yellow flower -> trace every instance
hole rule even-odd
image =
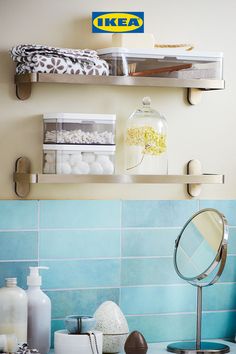
[[[133,145],[136,146],[142,146],[144,147],[143,154],[160,155],[160,154],[165,152],[167,147],[167,139],[165,134],[161,134],[151,126],[144,126],[142,127],[128,128],[127,131],[126,143],[131,146]]]

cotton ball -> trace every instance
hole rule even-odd
[[[55,165],[53,163],[45,162],[44,167],[44,173],[47,174],[51,174],[55,173]]]
[[[54,161],[54,154],[52,153],[47,153],[45,156],[45,160],[49,163],[53,163]]]
[[[91,163],[95,161],[95,154],[90,152],[84,152],[83,155],[83,161],[89,163]]]
[[[90,170],[89,164],[83,161],[81,161],[77,163],[74,167],[75,169],[75,167],[79,170],[80,170],[82,174],[88,174]]]
[[[70,165],[73,166],[77,164],[78,162],[82,161],[82,156],[80,152],[79,153],[73,154],[70,156]]]
[[[103,169],[100,163],[98,162],[92,162],[90,165],[90,173],[93,174],[103,174]]]
[[[71,172],[71,167],[69,163],[67,162],[63,162],[61,165],[61,173],[64,174],[70,174]]]
[[[75,174],[82,174],[81,169],[77,166],[73,166],[72,169],[72,173]]]
[[[113,174],[114,172],[114,165],[110,160],[106,160],[108,161],[105,161],[102,163],[101,164],[104,171],[104,174]]]
[[[96,159],[96,161],[102,164],[105,162],[110,161],[109,156],[107,155],[98,155]]]

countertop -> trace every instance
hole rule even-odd
[[[167,345],[171,343],[172,342],[162,342],[160,343],[148,343],[148,354],[167,354],[168,352],[166,350]],[[229,346],[230,348],[230,353],[236,354],[236,343],[234,343],[226,341],[215,339],[213,339],[208,341],[213,342],[225,344]],[[126,354],[123,352],[119,354]]]
[[[168,352],[166,350],[167,345],[171,343],[172,342],[163,342],[159,343],[148,343],[148,350],[147,354],[167,354]],[[229,346],[230,348],[230,353],[235,354],[236,354],[236,343],[215,339],[213,339],[208,341],[213,342],[225,344]],[[49,354],[54,354],[54,350],[50,350]],[[125,352],[123,352],[119,354],[125,354]]]

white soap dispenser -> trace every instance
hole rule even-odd
[[[42,282],[41,276],[39,274],[39,269],[48,269],[48,267],[29,267],[31,273],[27,277],[27,282],[28,288],[26,291],[28,298],[28,347],[37,349],[41,354],[45,354],[49,352],[50,348],[51,326],[51,301],[47,295],[40,289]]]

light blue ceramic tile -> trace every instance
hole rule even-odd
[[[43,228],[115,228],[120,227],[120,201],[98,200],[82,200],[78,201],[74,200],[65,201],[53,200],[48,201],[40,201],[40,226]]]
[[[229,225],[232,226],[236,226],[236,200],[211,200],[205,201],[207,200],[204,200],[200,201],[200,209],[207,208],[212,208],[216,209],[225,215]]]
[[[208,339],[213,338],[235,338],[235,334],[236,312],[214,312],[210,313],[203,313],[202,324],[202,338]]]
[[[196,295],[195,288],[189,284],[181,286],[167,286],[139,287],[121,288],[121,307],[123,311],[126,315],[158,314],[162,313],[181,312],[191,312],[195,311],[196,307],[195,301]]]
[[[154,259],[143,258],[139,259],[122,259],[121,283],[125,286],[130,285],[147,285],[168,284],[184,282],[177,275],[175,271],[172,258],[160,258]]]
[[[236,284],[228,283],[225,284],[217,283],[212,286],[207,287],[203,288],[203,310],[213,311],[216,310],[235,310],[236,308]]]
[[[61,330],[65,328],[64,324],[64,320],[62,319],[58,320],[52,320],[51,323],[51,348],[54,348],[54,332],[60,330]]]
[[[159,229],[155,230],[141,229],[135,230],[124,230],[122,233],[122,256],[126,257],[133,256],[172,256],[174,251],[175,240],[178,236],[180,230],[176,229]]]
[[[145,316],[135,316],[127,317],[130,332],[136,330],[141,332],[144,336],[147,342],[175,341],[184,340],[191,340],[195,338],[195,330],[196,314],[182,314],[180,315],[167,315]]]
[[[236,256],[236,228],[229,228],[228,246],[228,254],[235,254]]]
[[[47,294],[50,298],[52,303],[52,319],[60,318],[64,318],[65,316],[75,314],[92,316],[100,304],[104,302],[109,300],[114,302],[119,303],[119,288],[114,288],[110,289],[92,289],[76,290],[54,291],[48,291]]]
[[[29,267],[32,266],[38,266],[38,262],[1,262],[0,265],[0,287],[4,286],[5,282],[5,278],[14,277],[16,277],[18,286],[23,288],[26,289],[26,284],[27,276],[29,273]]]
[[[0,260],[25,260],[29,259],[31,260],[39,258],[37,252],[38,247],[37,242],[37,232],[30,231],[16,232],[5,232],[3,230],[0,234]]]
[[[127,227],[182,227],[187,220],[197,211],[197,201],[183,201],[177,200],[179,201],[126,201],[122,202],[122,226]]]
[[[65,258],[87,258],[110,257],[120,257],[120,230],[84,230],[79,231],[65,230],[61,230],[59,231],[42,231],[39,233],[40,247],[40,258],[48,259]],[[57,247],[47,247],[51,244]]]
[[[48,271],[44,272],[43,287],[47,289],[84,288],[89,287],[115,287],[119,286],[120,274],[120,260],[86,260],[76,261],[72,260],[70,261],[41,261],[40,264],[41,265],[50,267]]]
[[[7,201],[2,199],[0,202],[0,216],[1,214],[0,223],[0,229],[9,229],[13,230],[18,229],[32,229],[37,228],[38,210],[38,201],[25,201],[11,200]]]
[[[236,256],[228,256],[227,258],[225,267],[219,281],[222,282],[236,282]]]

